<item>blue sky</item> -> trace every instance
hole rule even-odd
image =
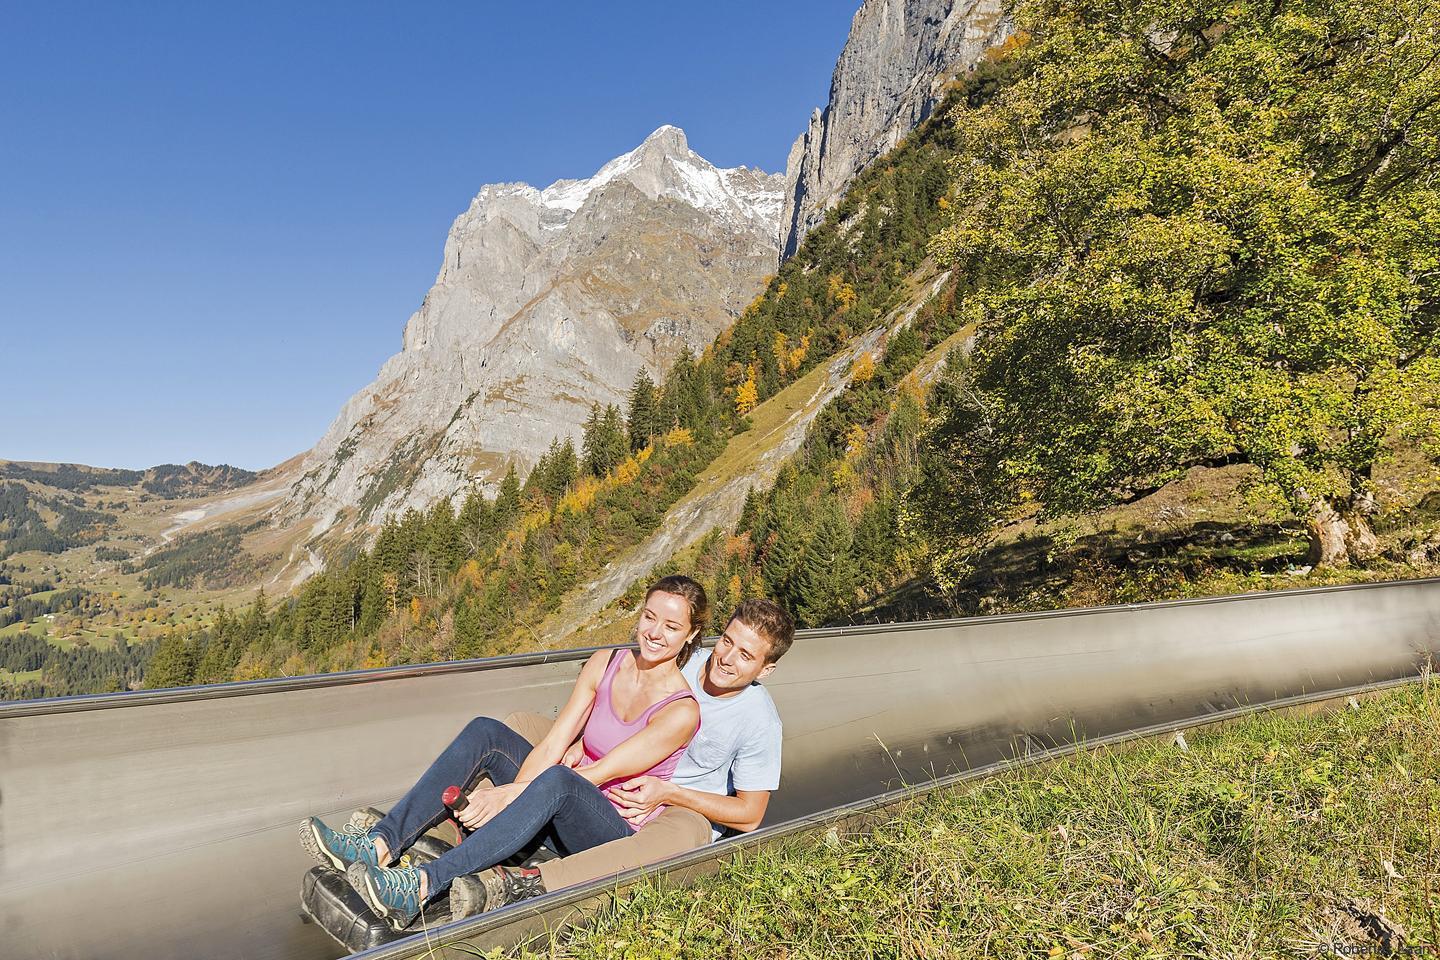
[[[692,148],[716,164],[781,170],[791,142],[827,95],[830,75],[859,0],[572,3],[75,3],[32,0],[0,11],[0,457],[134,467],[196,459],[261,469],[312,446],[342,404],[399,348],[403,325],[435,277],[448,225],[485,182],[585,177],[665,122],[685,128]]]

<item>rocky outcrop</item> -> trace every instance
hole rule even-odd
[[[623,403],[637,371],[644,366],[657,380],[683,346],[700,351],[737,317],[775,265],[782,178],[747,168],[718,169],[690,150],[682,130],[667,125],[586,180],[561,180],[542,190],[522,183],[485,186],[451,227],[437,280],[405,328],[402,351],[387,361],[376,380],[351,398],[301,467],[302,474],[276,512],[280,522],[311,518],[317,530],[373,524],[387,513],[458,497],[475,485],[492,489],[512,462],[524,471],[556,437],[576,436],[593,403]]]
[[[807,129],[794,143],[787,161],[784,210],[781,219],[779,244],[781,260],[792,256],[808,231],[822,221],[827,210],[838,201],[853,178],[874,159],[889,150],[933,111],[950,79],[974,66],[988,49],[1004,41],[1011,31],[1002,0],[865,0],[853,19],[850,35],[835,67],[827,107],[814,111]]]

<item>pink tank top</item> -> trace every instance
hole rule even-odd
[[[642,730],[656,712],[676,700],[688,697],[694,699],[693,693],[687,689],[670,695],[647,708],[638,718],[628,723],[620,720],[614,709],[611,691],[613,678],[629,650],[618,650],[613,653],[597,689],[594,707],[584,728],[582,742],[584,754],[579,766],[590,765],[606,755],[622,742]],[[686,747],[688,742],[648,770],[632,776],[652,776],[669,781]],[[632,775],[602,783],[599,787],[602,792],[613,785],[630,780]],[[634,829],[647,823],[663,811],[663,804],[645,817]]]

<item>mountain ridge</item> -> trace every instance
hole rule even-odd
[[[349,399],[316,446],[304,456],[292,489],[273,514],[278,524],[313,523],[312,535],[335,527],[359,530],[387,513],[426,508],[441,498],[456,500],[474,486],[492,493],[510,465],[525,469],[557,438],[575,438],[592,405],[621,404],[640,369],[655,377],[683,349],[699,352],[740,312],[773,266],[781,177],[748,167],[716,168],[690,149],[683,131],[667,123],[586,179],[560,179],[544,188],[516,182],[484,185],[449,229],[437,279],[404,328],[401,351],[385,362],[375,381]]]
[[[809,231],[818,225],[862,170],[894,147],[936,109],[953,77],[974,69],[990,49],[1004,42],[1014,30],[1001,0],[864,0],[853,18],[850,33],[834,69],[827,104],[813,111],[807,127],[794,141],[786,163],[785,198],[778,241],[781,261],[792,257]]]

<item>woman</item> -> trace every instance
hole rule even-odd
[[[709,613],[705,590],[689,577],[674,576],[661,579],[648,589],[635,631],[635,648],[597,652],[587,661],[565,706],[544,738],[534,747],[516,732],[490,718],[473,719],[388,815],[368,831],[332,831],[314,817],[301,824],[302,841],[319,860],[347,870],[347,877],[377,913],[398,930],[410,924],[426,902],[444,892],[456,877],[494,866],[541,837],[567,855],[632,834],[640,825],[627,822],[604,792],[613,783],[646,774],[668,779],[699,725],[699,708],[680,670],[699,643]],[[449,813],[440,800],[446,786],[470,784],[483,772],[495,786],[473,789],[460,821],[474,830],[461,844],[429,864],[391,869],[385,866]],[[583,731],[583,754],[573,768],[563,762],[569,747]]]

